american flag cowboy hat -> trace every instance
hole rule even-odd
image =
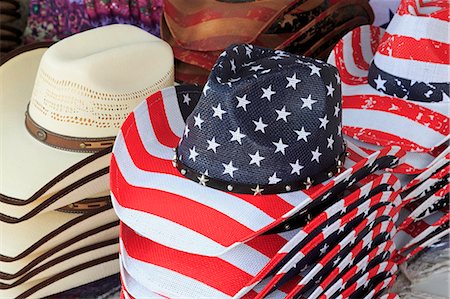
[[[340,128],[340,106],[339,75],[333,66],[313,59],[249,45],[230,46],[219,58],[204,88],[196,86],[177,86],[164,89],[152,95],[134,110],[122,127],[114,146],[111,167],[111,190],[113,205],[122,222],[121,243],[122,265],[126,271],[121,273],[131,289],[135,286],[134,280],[139,279],[141,285],[168,297],[189,296],[199,298],[200,294],[219,297],[232,297],[249,293],[250,298],[263,289],[253,290],[252,282],[257,283],[269,273],[262,269],[275,257],[285,256],[279,250],[297,235],[308,222],[324,226],[328,218],[344,226],[346,220],[335,219],[343,208],[352,207],[352,213],[359,211],[357,207],[367,201],[366,194],[382,199],[371,193],[372,188],[380,192],[400,189],[397,180],[391,175],[385,175],[350,196],[351,200],[340,200],[343,192],[377,170],[401,163],[404,152],[397,147],[388,147],[367,157],[356,147],[349,143],[345,149]],[[219,275],[226,269],[231,283],[223,283],[224,275]],[[309,227],[314,236],[319,235],[311,223]],[[188,259],[198,268],[184,266]],[[169,281],[176,281],[176,286],[168,286]],[[186,287],[194,292],[186,295]],[[388,210],[379,209],[380,216]],[[345,151],[352,153],[347,158]]]
[[[330,55],[328,61],[339,69],[342,81],[343,107],[343,132],[350,137],[375,146],[397,145],[414,155],[405,161],[412,167],[402,170],[407,173],[419,173],[418,169],[427,166],[412,160],[430,159],[427,155],[438,155],[435,149],[448,143],[449,123],[447,114],[449,105],[450,67],[449,55],[450,41],[448,34],[450,27],[448,1],[403,0],[386,30],[375,26],[362,26],[347,34],[338,44]]]

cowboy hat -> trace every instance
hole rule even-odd
[[[403,0],[386,30],[375,26],[362,26],[349,33],[340,41],[331,54],[328,61],[337,67],[341,75],[342,81],[344,133],[352,138],[377,146],[397,145],[409,152],[416,153],[415,158],[421,159],[421,154],[426,155],[441,146],[446,146],[449,136],[448,117],[449,91],[449,81],[448,74],[450,70],[448,61],[449,39],[447,33],[450,27],[448,17],[448,3],[444,1]],[[415,167],[403,171],[407,173],[418,173]],[[419,163],[421,168],[425,167],[424,163]],[[411,165],[410,158],[406,162]]]
[[[22,53],[17,52],[0,66],[0,79],[2,91],[0,101],[0,135],[3,141],[0,148],[1,172],[8,175],[0,175],[0,210],[3,221],[12,222],[23,221],[42,211],[53,210],[88,197],[104,195],[109,190],[108,177],[110,147],[122,122],[135,105],[149,94],[173,83],[173,58],[171,49],[166,43],[138,28],[128,25],[112,25],[87,31],[70,37],[48,48],[25,48]]]
[[[120,218],[142,236],[178,250],[205,255],[216,256],[267,231],[280,231],[296,227],[285,221],[325,202],[377,169],[393,166],[404,153],[397,148],[388,148],[356,163],[351,161],[352,155],[346,160],[348,169],[339,174],[345,154],[345,149],[340,129],[340,109],[339,78],[336,69],[325,63],[279,51],[268,50],[247,45],[230,46],[218,60],[204,88],[182,86],[165,89],[152,95],[129,116],[116,140],[111,166],[111,188],[113,204]],[[159,200],[135,201],[138,197],[155,198]],[[220,227],[223,231],[211,230],[210,227]],[[314,180],[316,188],[309,190]],[[171,209],[159,210],[163,206]]]

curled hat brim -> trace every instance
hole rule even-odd
[[[277,232],[284,231],[286,227],[295,228],[289,222],[294,216],[298,217],[308,209],[315,207],[338,195],[352,185],[365,178],[376,170],[396,165],[405,153],[397,147],[387,148],[366,157],[363,151],[349,143],[348,149],[351,153],[343,166],[346,170],[328,181],[309,190],[258,196],[221,191],[201,185],[184,177],[172,164],[174,149],[178,144],[185,128],[185,120],[195,106],[195,99],[199,98],[202,91],[201,87],[176,86],[165,89],[152,95],[138,106],[125,122],[116,140],[111,161],[111,188],[113,204],[120,219],[141,235],[169,247],[187,252],[211,256],[216,256],[265,232]],[[188,96],[193,100],[189,104],[183,103],[183,94]]]

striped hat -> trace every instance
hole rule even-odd
[[[362,26],[347,34],[338,44],[329,57],[329,62],[338,68],[342,79],[344,133],[355,139],[380,146],[397,145],[410,152],[421,153],[428,153],[448,140],[449,122],[447,115],[449,102],[450,40],[448,34],[450,26],[448,1],[403,0],[400,5],[396,14],[386,30],[373,26]]]

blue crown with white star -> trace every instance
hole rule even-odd
[[[176,151],[175,164],[183,175],[206,186],[238,193],[269,194],[286,192],[307,188],[316,183],[323,182],[339,171],[345,156],[345,147],[341,129],[341,90],[338,72],[335,67],[321,61],[284,52],[244,44],[229,47],[220,56],[210,74],[197,105],[187,120],[184,134]]]

